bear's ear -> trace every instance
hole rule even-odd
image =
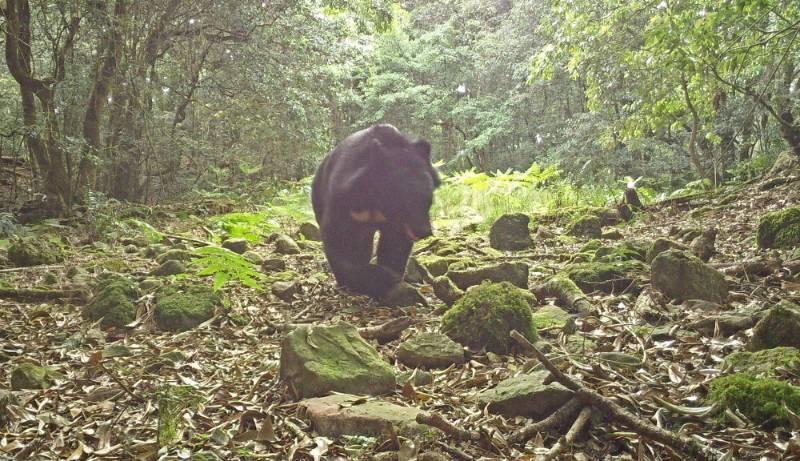
[[[431,158],[431,145],[427,141],[423,140],[416,140],[412,145],[414,152],[416,153],[426,161],[430,162]]]

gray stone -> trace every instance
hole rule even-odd
[[[540,420],[550,415],[572,398],[573,392],[558,383],[544,384],[545,379],[549,377],[549,371],[541,370],[528,374],[521,375],[507,379],[499,383],[496,387],[483,392],[477,397],[482,408],[488,404],[488,410],[493,413],[500,414],[507,417],[523,416],[530,417],[536,420]]]
[[[406,366],[414,368],[418,367],[431,368],[446,368],[454,364],[459,366],[465,362],[463,347],[443,334],[435,332],[418,333],[398,346],[396,353],[397,359]]]
[[[602,222],[600,218],[594,215],[585,215],[577,218],[568,224],[565,230],[566,234],[578,237],[599,238],[602,236]]]
[[[292,300],[295,294],[299,293],[299,284],[295,281],[277,281],[272,283],[271,291],[275,296],[284,301],[288,302]]]
[[[526,214],[518,213],[501,215],[492,226],[489,233],[490,247],[503,251],[512,251],[523,250],[531,247],[533,242],[530,236],[529,225],[530,219]]]
[[[302,236],[304,239],[312,241],[321,241],[321,234],[319,229],[317,225],[313,223],[309,222],[305,222],[300,225],[299,229],[298,234]]]
[[[294,254],[299,254],[301,250],[298,244],[290,237],[286,235],[282,234],[276,238],[275,242],[276,248],[276,252],[280,254],[285,254],[289,255]]]
[[[397,284],[379,300],[379,303],[384,306],[391,307],[406,307],[416,305],[416,304],[427,305],[427,302],[423,296],[412,286],[405,282],[401,282]]]
[[[415,369],[417,370],[409,370],[399,373],[396,378],[397,385],[402,387],[413,377],[414,380],[412,384],[416,387],[429,385],[433,383],[433,375],[430,371]]]
[[[242,256],[246,259],[253,264],[258,265],[262,265],[264,262],[264,258],[258,253],[251,250],[243,252]]]
[[[694,256],[678,250],[667,250],[654,258],[651,267],[651,285],[669,298],[681,300],[692,299],[701,299],[718,303],[724,302],[728,296],[728,284],[723,274],[707,265]]]
[[[262,270],[266,272],[278,272],[286,270],[287,264],[283,258],[269,258],[265,259],[261,265]]]
[[[425,267],[418,262],[417,258],[411,257],[408,261],[404,278],[405,281],[409,283],[418,283],[429,282],[432,278]]]
[[[528,283],[529,266],[525,263],[520,262],[514,263],[509,263],[506,262],[498,264],[485,266],[473,269],[459,270],[450,270],[447,275],[460,289],[464,290],[471,286],[478,285],[484,281],[500,282],[505,281],[512,283],[518,287],[527,289]]]
[[[150,272],[149,275],[154,276],[167,276],[181,274],[186,272],[187,270],[183,263],[177,260],[166,260],[161,264]]]
[[[244,254],[249,248],[249,242],[244,238],[230,238],[224,241],[223,241],[221,246],[235,253],[240,254]]]
[[[800,306],[794,303],[787,301],[782,301],[767,311],[766,315],[753,327],[753,335],[748,346],[748,350],[755,351],[783,346],[787,346],[800,348]]]
[[[280,360],[280,376],[294,392],[296,398],[305,398],[325,395],[332,391],[343,393],[375,395],[391,393],[395,388],[395,373],[391,366],[385,361],[378,351],[361,337],[355,327],[346,323],[341,323],[331,326],[300,326],[287,335],[283,340]]]
[[[664,252],[671,249],[686,250],[690,249],[686,245],[669,239],[663,238],[657,238],[653,243],[650,248],[647,252],[646,256],[646,260],[648,263],[652,262],[655,257]]]
[[[423,412],[415,407],[405,407],[390,403],[371,399],[367,399],[362,396],[342,394],[330,395],[332,396],[308,399],[299,403],[299,413],[310,421],[313,429],[317,434],[327,437],[339,437],[345,435],[357,435],[374,437],[383,436],[391,433],[390,427],[394,427],[396,434],[415,439],[421,436],[427,430],[416,422],[417,415]]]
[[[458,288],[448,276],[439,276],[434,279],[432,283],[435,295],[438,298],[448,306],[451,306],[464,295],[464,291]]]

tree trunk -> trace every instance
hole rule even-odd
[[[687,148],[691,163],[700,178],[706,178],[707,176],[699,154],[697,151],[697,139],[700,123],[699,115],[691,99],[688,89],[688,83],[684,77],[681,82],[684,95],[685,101],[692,115],[691,132]]]

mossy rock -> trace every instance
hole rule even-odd
[[[640,262],[635,260],[629,261],[597,262],[580,263],[568,265],[562,272],[563,275],[570,279],[585,293],[589,293],[598,290],[607,293],[611,293],[623,290],[629,287],[633,280],[630,274],[643,271],[646,267]]]
[[[751,375],[740,373],[717,378],[712,381],[709,395],[709,399],[719,405],[720,411],[729,410],[737,411],[756,424],[764,426],[769,429],[790,424],[790,419],[800,411],[800,388],[772,378],[756,378]]]
[[[291,386],[297,398],[306,398],[326,395],[331,392],[376,395],[391,393],[395,388],[395,374],[393,368],[387,363],[376,349],[362,338],[355,327],[344,322],[331,326],[301,326],[295,329],[283,339],[280,358],[280,377]]]
[[[594,253],[593,260],[599,262],[629,261],[636,260],[644,262],[646,260],[647,248],[644,248],[636,242],[625,241],[616,246],[600,246]]]
[[[217,308],[222,306],[222,297],[212,289],[204,285],[194,284],[164,286],[156,292],[155,320],[158,327],[163,330],[176,331],[185,331],[191,329],[212,318]]]
[[[748,348],[753,351],[783,346],[796,347],[800,347],[800,306],[789,301],[784,300],[769,309],[764,317],[760,319],[753,328],[753,333]]]
[[[652,262],[655,257],[664,252],[671,249],[675,249],[683,251],[689,250],[689,247],[681,243],[665,238],[657,238],[647,251],[645,260],[649,263]]]
[[[168,276],[180,274],[185,273],[187,270],[185,266],[181,261],[175,260],[167,260],[149,273],[149,275],[154,276]]]
[[[741,351],[732,353],[725,357],[725,364],[730,367],[734,372],[745,373],[755,376],[764,377],[775,377],[778,370],[780,369],[800,371],[800,350],[795,347],[777,347],[754,352]]]
[[[764,248],[790,248],[800,246],[800,206],[795,206],[786,209],[765,214],[760,218],[757,233],[756,240],[759,247]]]
[[[102,328],[122,328],[136,319],[137,308],[134,303],[139,298],[140,293],[136,285],[132,281],[120,276],[114,276],[101,281],[95,289],[95,295],[89,304],[84,307],[82,312],[83,318],[92,321],[102,320],[100,324]]]
[[[458,258],[448,257],[444,257],[433,255],[427,256],[419,256],[417,259],[420,264],[424,267],[432,277],[437,277],[445,274],[449,269],[450,265],[458,260]]]
[[[723,274],[704,263],[698,258],[685,252],[673,249],[661,253],[653,259],[651,267],[651,283],[653,287],[661,292],[667,297],[681,301],[691,299],[700,299],[717,303],[723,303],[728,296],[728,284]]]
[[[525,263],[521,262],[511,263],[505,263],[483,266],[475,269],[457,270],[452,270],[448,271],[447,275],[460,289],[464,290],[472,286],[477,285],[485,281],[498,282],[509,282],[520,288],[527,288],[529,271],[529,266]]]
[[[533,243],[530,234],[529,227],[530,217],[522,213],[514,213],[500,216],[492,225],[489,233],[490,245],[492,248],[503,251],[512,251],[523,250],[531,247]]]
[[[599,249],[603,246],[603,242],[598,239],[592,239],[584,243],[578,251],[578,253],[582,253],[593,254]]]
[[[161,265],[167,261],[174,261],[187,262],[191,260],[193,256],[191,252],[187,250],[177,249],[170,249],[156,257],[156,262]]]
[[[44,237],[30,238],[15,239],[8,248],[7,255],[8,260],[16,267],[24,267],[40,265],[54,264],[65,260],[65,254],[61,248]]]
[[[597,215],[586,215],[580,216],[571,221],[567,226],[565,230],[566,234],[578,237],[600,238],[602,234],[602,224],[601,220]]]
[[[485,282],[470,290],[460,299],[453,306],[442,318],[441,331],[455,341],[473,348],[485,347],[487,351],[503,354],[507,353],[513,344],[509,336],[510,331],[515,329],[532,342],[538,338],[531,308],[531,302],[536,299],[530,293],[507,282],[494,283]]]
[[[574,322],[574,317],[570,314],[557,306],[549,305],[544,305],[532,313],[533,317],[534,323],[538,331],[550,329],[562,329],[569,324]]]
[[[61,377],[60,374],[48,367],[40,366],[30,363],[22,363],[11,372],[10,379],[11,390],[16,391],[30,389],[46,389],[54,384],[54,379]]]

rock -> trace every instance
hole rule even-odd
[[[186,268],[182,262],[175,260],[167,260],[149,273],[149,275],[154,276],[168,276],[180,274],[187,272]]]
[[[573,316],[559,307],[551,305],[546,305],[539,308],[532,313],[533,320],[537,330],[540,331],[550,329],[563,329],[570,323],[574,324],[575,321]]]
[[[610,230],[603,231],[600,237],[601,239],[610,240],[620,240],[624,238],[623,234],[617,229],[608,229]]]
[[[50,240],[47,236],[41,236],[39,237],[15,238],[12,242],[7,251],[7,259],[16,267],[23,267],[52,264],[64,261],[65,255],[61,248]]]
[[[249,248],[249,243],[247,239],[243,238],[229,238],[222,242],[221,246],[235,253],[240,254],[244,254]]]
[[[464,295],[464,291],[460,289],[446,276],[439,276],[433,280],[432,285],[435,296],[438,298],[448,306],[451,306]]]
[[[688,328],[694,330],[707,337],[713,337],[718,324],[719,330],[719,334],[723,337],[728,337],[742,331],[753,327],[763,315],[744,312],[732,312],[728,313],[709,314],[689,324]]]
[[[393,369],[383,358],[377,350],[363,339],[352,325],[343,322],[332,326],[300,326],[287,335],[283,340],[280,359],[280,376],[294,391],[296,398],[300,399],[325,395],[331,392],[377,395],[391,393],[395,388],[395,374]]]
[[[594,215],[584,215],[576,218],[568,224],[565,230],[566,234],[578,237],[599,238],[602,234],[602,223],[600,218]]]
[[[418,283],[429,282],[432,278],[424,266],[420,264],[416,257],[411,257],[408,261],[404,278],[405,281],[409,283]]]
[[[162,286],[164,282],[162,280],[155,278],[147,278],[139,282],[139,289],[143,291],[152,291]]]
[[[242,256],[251,263],[259,266],[264,263],[264,258],[258,253],[251,250],[243,252]]]
[[[656,256],[668,250],[672,249],[685,250],[689,250],[689,248],[681,243],[669,239],[663,238],[657,238],[653,243],[646,255],[646,262],[651,263]]]
[[[651,285],[669,298],[681,300],[692,299],[700,299],[720,303],[724,302],[728,296],[728,283],[720,272],[708,266],[697,258],[682,251],[673,249],[659,254],[652,262],[651,269]]]
[[[405,282],[400,282],[390,289],[379,301],[380,304],[389,307],[406,307],[418,304],[427,306],[427,302],[423,296],[412,286]]]
[[[265,259],[261,265],[262,270],[266,272],[277,272],[284,271],[287,266],[285,260],[281,258],[269,258]]]
[[[422,367],[427,368],[446,368],[454,364],[459,366],[465,362],[463,347],[443,334],[435,332],[417,334],[399,345],[396,351],[396,358],[405,365],[412,368]]]
[[[216,309],[222,307],[222,298],[212,289],[204,285],[186,283],[166,286],[156,291],[154,315],[156,324],[161,330],[176,331],[185,331],[193,328],[212,318]]]
[[[755,351],[783,346],[800,347],[800,306],[788,301],[782,301],[767,311],[765,316],[753,327],[753,335],[748,346],[748,350]]]
[[[800,158],[790,150],[786,150],[779,154],[767,175],[767,177],[773,177],[790,175],[800,168]]]
[[[634,306],[634,313],[649,323],[658,323],[668,319],[668,312],[664,309],[660,294],[650,288],[646,288],[638,296]]]
[[[136,319],[137,308],[135,302],[141,294],[133,282],[121,276],[114,276],[101,281],[96,288],[93,299],[83,308],[82,313],[83,318],[93,322],[101,320],[100,327],[105,328],[122,328]]]
[[[293,299],[294,295],[299,292],[299,284],[295,281],[277,281],[272,283],[271,291],[275,296],[284,301],[289,302]]]
[[[28,389],[46,389],[54,384],[54,378],[60,377],[53,370],[47,367],[39,366],[29,363],[23,363],[18,366],[11,372],[10,379],[11,390],[16,391]]]
[[[192,259],[192,253],[186,250],[175,249],[171,249],[163,253],[156,257],[156,261],[158,264],[162,264],[167,261],[174,260],[174,261],[187,262]]]
[[[529,266],[525,263],[520,262],[516,263],[506,263],[484,266],[475,269],[455,270],[448,271],[447,275],[460,289],[464,290],[471,286],[478,285],[485,281],[498,282],[509,282],[521,288],[527,288],[528,282]]]
[[[543,419],[551,414],[572,398],[573,392],[558,383],[543,384],[550,374],[546,370],[541,370],[507,379],[501,382],[494,388],[481,392],[478,396],[478,401],[481,407],[488,407],[489,412],[502,415],[509,418],[523,416],[539,420]]]
[[[309,420],[314,431],[318,434],[325,437],[340,437],[344,435],[354,435],[374,437],[385,436],[390,432],[389,426],[393,426],[397,434],[414,439],[418,438],[427,430],[416,422],[416,416],[422,412],[418,408],[400,406],[392,403],[369,399],[356,395],[336,394],[325,397],[313,398],[300,402],[298,406],[299,412],[303,417]]]
[[[549,240],[556,238],[557,234],[554,232],[548,229],[543,226],[539,226],[536,232],[534,237],[536,241],[540,241]]]
[[[757,243],[760,248],[790,248],[800,246],[800,206],[794,206],[781,210],[765,214],[760,218],[756,238]]]
[[[538,338],[530,306],[535,302],[535,298],[529,291],[520,289],[508,282],[493,283],[486,282],[470,290],[445,313],[441,322],[441,331],[449,337],[463,345],[476,349],[485,347],[487,351],[503,354],[507,353],[513,344],[509,336],[510,331],[515,329],[532,342]]]
[[[628,260],[624,261],[579,263],[571,264],[565,267],[562,274],[573,281],[584,293],[590,293],[597,290],[607,293],[617,292],[622,290],[629,289],[633,281],[629,274],[644,270],[645,266],[641,262],[634,260]]]
[[[310,222],[303,222],[299,227],[298,234],[303,238],[307,240],[314,241],[321,241],[321,235],[319,227],[315,224]]]
[[[0,429],[4,429],[12,420],[13,416],[11,412],[8,407],[12,405],[16,406],[19,403],[16,397],[13,393],[6,390],[0,389]]]
[[[123,251],[127,254],[133,254],[138,252],[139,251],[139,247],[135,246],[137,245],[126,245],[123,249]]]
[[[457,260],[457,259],[449,257],[431,256],[425,256],[424,259],[420,256],[419,261],[425,268],[432,277],[437,277],[443,275],[448,271],[450,264]]]
[[[697,237],[691,242],[689,246],[691,253],[703,261],[708,262],[711,257],[716,254],[715,245],[716,236],[718,231],[715,227],[704,231],[702,235]]]
[[[414,380],[412,384],[416,387],[426,386],[432,384],[434,379],[432,373],[428,371],[416,369],[417,370],[410,370],[399,373],[396,378],[396,382],[398,386],[402,387],[413,377]]]
[[[140,254],[144,257],[149,258],[154,258],[163,253],[169,250],[168,246],[164,244],[152,244],[140,250]]]
[[[512,251],[523,250],[531,247],[533,242],[530,236],[529,225],[530,219],[526,214],[519,213],[501,215],[491,227],[489,234],[490,244],[491,247],[502,251]]]
[[[295,254],[299,254],[301,250],[297,243],[290,237],[286,235],[282,234],[277,237],[275,241],[276,249],[275,251],[280,254],[291,255]]]
[[[625,369],[638,368],[642,365],[641,358],[633,355],[620,352],[612,352],[600,352],[596,354],[596,357],[611,367],[618,370]]]
[[[796,370],[800,368],[800,351],[795,347],[777,347],[753,352],[742,351],[732,353],[725,357],[725,365],[730,367],[734,372],[747,374],[758,377],[775,377],[779,374],[781,369],[786,370]]]

